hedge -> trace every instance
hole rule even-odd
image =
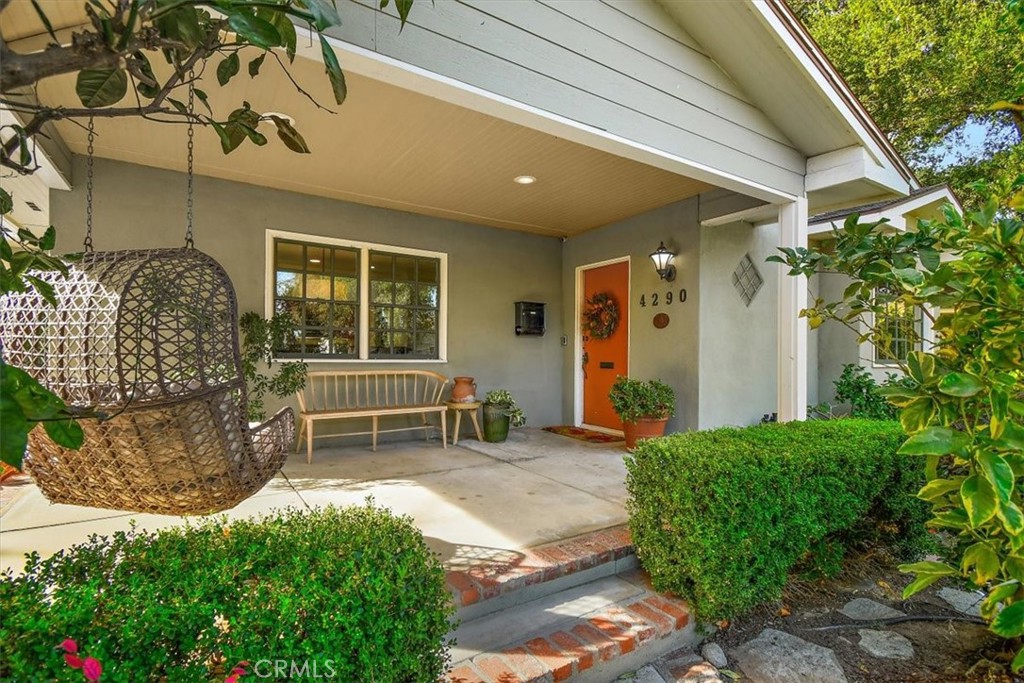
[[[246,521],[209,520],[151,533],[133,532],[97,537],[47,559],[29,556],[25,574],[15,576],[9,569],[0,578],[0,678],[7,680],[74,680],[56,647],[65,638],[75,639],[83,656],[95,657],[104,667],[102,681],[222,681],[236,663],[247,660],[254,679],[372,681],[376,683],[437,681],[448,665],[446,638],[454,610],[440,563],[409,518],[395,516],[369,503],[365,506],[321,509],[313,512],[286,510]]]
[[[925,545],[928,507],[913,496],[924,483],[921,460],[895,454],[905,437],[897,422],[845,419],[720,429],[679,434],[643,442],[627,460],[630,524],[639,559],[650,574],[655,587],[689,599],[697,614],[704,620],[728,619],[780,596],[790,573],[815,551],[827,550],[821,564],[834,563],[844,548],[864,539],[865,533],[883,537],[910,552]]]

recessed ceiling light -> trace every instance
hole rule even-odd
[[[317,264],[321,263],[321,259],[311,258],[309,260],[309,263]]]
[[[535,176],[525,175],[521,175],[514,178],[514,182],[518,184],[525,185],[533,184],[536,180]]]

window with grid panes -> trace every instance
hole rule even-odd
[[[360,251],[356,249],[283,240],[274,240],[274,312],[288,317],[293,323],[292,334],[285,341],[285,346],[275,351],[278,357],[316,357],[355,358],[358,354],[359,326],[359,265]]]
[[[368,337],[370,358],[419,358],[434,359],[439,358],[440,260],[436,258],[374,250],[369,250],[369,310]]]
[[[883,310],[875,313],[876,327],[880,333],[874,344],[874,362],[881,364],[893,364],[906,360],[911,352],[917,349],[921,333],[921,319],[917,309],[897,299],[883,304]],[[885,294],[885,290],[878,290],[879,295]]]

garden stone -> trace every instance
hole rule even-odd
[[[847,679],[835,654],[832,650],[808,642],[790,634],[772,629],[765,629],[754,639],[736,648],[732,653],[738,667],[750,683],[847,683]]]
[[[722,683],[723,680],[718,671],[713,665],[706,661],[702,661],[693,665],[675,679],[675,683]]]
[[[617,680],[621,683],[667,683],[661,675],[652,665],[648,664],[638,670],[625,674]]]
[[[857,632],[861,635],[859,647],[875,658],[908,660],[913,658],[915,653],[912,643],[906,638],[898,633],[868,629],[861,629]]]
[[[711,642],[705,644],[700,652],[706,660],[712,665],[717,668],[725,668],[728,664],[728,660],[721,646],[716,643]]]
[[[957,611],[965,615],[975,617],[980,617],[980,603],[984,600],[984,596],[978,593],[959,590],[947,587],[944,587],[938,591],[937,595]]]
[[[877,620],[901,617],[906,615],[899,611],[877,602],[866,598],[855,598],[846,604],[840,611],[840,613],[856,621],[873,621]]]

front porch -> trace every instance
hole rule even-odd
[[[410,515],[449,569],[462,569],[481,563],[510,563],[526,549],[625,524],[625,469],[621,444],[591,444],[533,429],[514,430],[505,444],[491,444],[463,438],[457,446],[442,450],[436,440],[383,443],[374,454],[366,443],[317,449],[314,464],[306,465],[303,454],[292,455],[282,472],[261,491],[226,514],[233,518],[244,518],[275,508],[359,504],[368,497],[400,514]],[[27,478],[21,483],[5,483],[0,511],[0,568],[21,569],[24,554],[33,551],[47,555],[85,540],[92,534],[107,535],[136,526],[149,530],[188,523],[181,518],[50,504]]]

